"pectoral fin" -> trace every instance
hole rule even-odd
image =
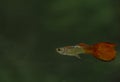
[[[80,58],[80,56],[79,55],[75,55],[75,58],[76,56],[79,60]]]

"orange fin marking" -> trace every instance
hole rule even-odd
[[[85,54],[93,54],[93,47],[90,45],[83,43],[77,44],[80,46],[85,50]]]

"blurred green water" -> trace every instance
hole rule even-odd
[[[82,1],[76,0],[56,0],[58,1],[52,0],[50,1],[46,0],[42,1],[36,0],[18,0],[20,1],[12,0],[4,1],[0,3],[0,12],[1,10],[0,17],[0,57],[0,82],[120,82],[119,72],[120,64],[119,47],[117,47],[118,53],[115,61],[109,62],[103,62],[96,59],[88,55],[81,55],[81,60],[71,57],[62,56],[55,52],[55,48],[68,45],[74,45],[82,42],[86,43],[91,44],[103,41],[108,41],[116,43],[119,45],[120,38],[119,27],[119,6],[118,1],[106,0],[80,0]]]

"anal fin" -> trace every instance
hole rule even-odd
[[[79,60],[80,59],[82,58],[78,55],[75,55],[75,58],[76,56]]]

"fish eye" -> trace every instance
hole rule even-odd
[[[57,48],[57,51],[61,51],[61,49],[59,48]]]

